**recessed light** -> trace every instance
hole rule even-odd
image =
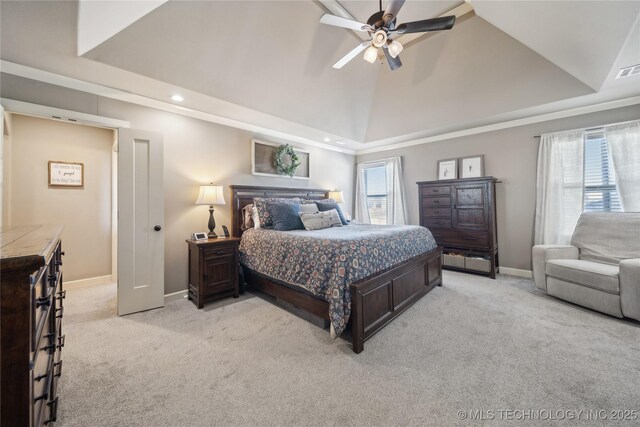
[[[180,102],[184,101],[184,98],[180,95],[176,94],[171,96],[171,99],[176,102]]]
[[[329,142],[332,140],[328,137],[325,137],[324,140],[324,142]]]

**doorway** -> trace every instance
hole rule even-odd
[[[66,287],[101,285],[112,285],[115,289],[117,278],[117,154],[114,150],[117,142],[117,130],[75,123],[69,120],[38,117],[16,113],[6,112],[4,122],[10,124],[4,133],[2,152],[2,223],[3,227],[33,224],[60,224],[64,226],[63,245],[66,254],[65,258],[64,281]],[[70,186],[56,184],[55,174],[69,165],[79,172],[81,183]]]

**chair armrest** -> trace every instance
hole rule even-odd
[[[632,319],[640,320],[640,258],[628,259],[621,261],[619,265],[620,269],[620,293],[622,313],[625,317],[634,318]]]
[[[546,277],[545,273],[546,265],[546,261],[554,259],[578,259],[579,255],[579,251],[577,247],[569,245],[535,245],[532,250],[533,275],[536,286],[538,288],[546,291]]]

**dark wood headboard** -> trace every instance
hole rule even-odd
[[[232,194],[232,236],[239,237],[243,234],[241,227],[243,219],[243,208],[247,205],[253,203],[253,197],[260,197],[297,198],[306,199],[326,199],[328,195],[329,190],[321,189],[295,188],[257,186],[256,186],[231,185],[230,187]]]

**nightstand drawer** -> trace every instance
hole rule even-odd
[[[222,256],[230,256],[234,255],[236,250],[235,246],[230,246],[226,247],[217,247],[205,248],[203,252],[205,261]]]

